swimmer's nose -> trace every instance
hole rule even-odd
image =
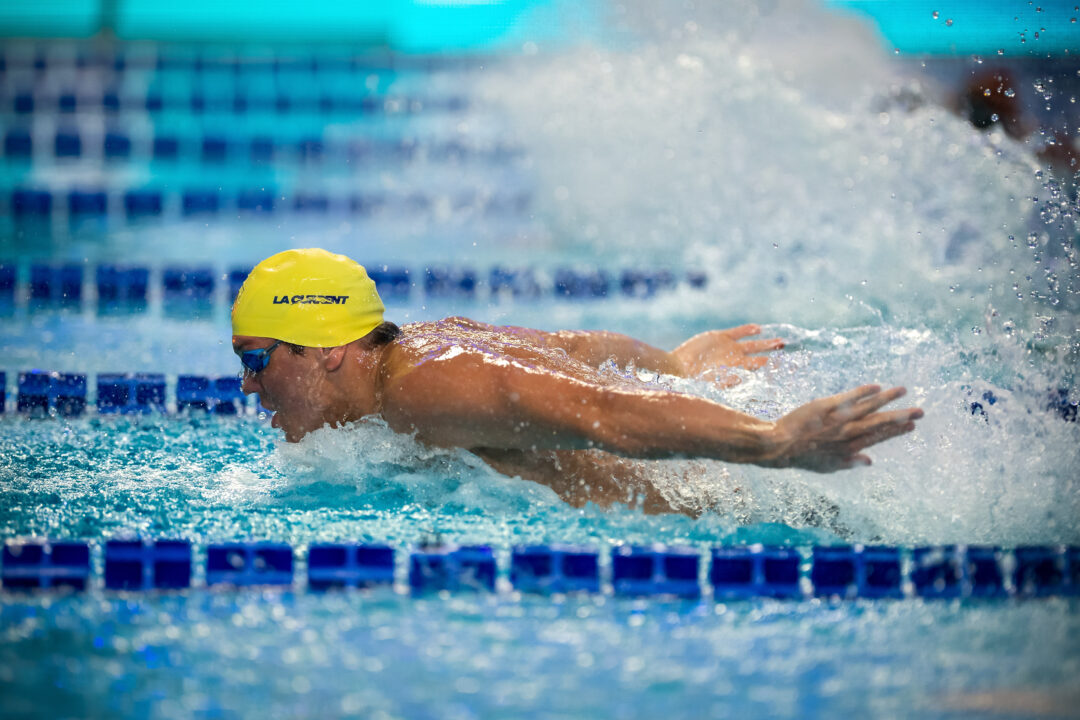
[[[242,391],[245,395],[255,394],[259,391],[259,387],[256,374],[244,372],[242,376],[242,383],[241,387]]]

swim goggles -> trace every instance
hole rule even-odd
[[[240,354],[240,360],[243,366],[245,373],[256,374],[262,371],[268,365],[271,353],[284,341],[278,340],[267,348],[245,351]]]

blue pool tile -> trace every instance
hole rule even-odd
[[[1016,593],[1025,596],[1043,596],[1065,594],[1067,579],[1067,563],[1068,559],[1065,548],[1044,546],[1025,546],[1016,548],[1014,552],[1015,566],[1013,577],[1013,585]]]
[[[76,131],[68,130],[57,131],[54,137],[54,156],[58,158],[76,158],[82,156],[82,142],[80,136]]]
[[[125,193],[124,200],[125,212],[128,217],[157,216],[162,214],[163,208],[163,196],[160,191],[148,190],[132,190]]]
[[[77,111],[78,107],[78,100],[77,96],[74,92],[68,91],[60,94],[57,99],[57,110],[62,113],[73,113]]]
[[[217,378],[213,383],[211,411],[215,414],[222,415],[238,415],[243,413],[246,408],[246,397],[241,389],[242,379],[236,375]]]
[[[238,210],[244,212],[272,212],[275,207],[275,193],[265,190],[247,190],[241,191],[237,194],[236,201]]]
[[[477,276],[476,271],[470,268],[463,268],[427,267],[425,271],[424,284],[425,292],[429,297],[450,298],[475,298],[477,283]]]
[[[410,272],[407,268],[384,266],[374,266],[367,269],[369,277],[375,282],[379,295],[386,300],[407,300],[411,290]]]
[[[168,160],[170,161],[178,159],[180,146],[179,140],[175,137],[169,136],[159,136],[154,138],[153,143],[153,156],[155,160]]]
[[[139,267],[108,265],[99,265],[95,271],[98,300],[103,303],[136,303],[145,302],[147,294],[149,277],[149,268]]]
[[[621,546],[612,551],[612,581],[615,594],[629,596],[652,595],[670,595],[689,598],[699,597],[701,592],[698,580],[699,554],[694,550],[686,548],[672,548],[661,546],[644,547],[640,546]]]
[[[147,373],[127,374],[108,373],[97,375],[97,411],[101,414],[129,414],[136,413],[165,412],[165,379],[163,374]]]
[[[221,163],[226,161],[228,154],[229,141],[225,138],[216,136],[207,136],[203,138],[201,149],[201,157],[204,162]]]
[[[88,215],[105,215],[107,211],[107,196],[103,190],[73,190],[68,193],[68,211],[71,216]]]
[[[544,546],[517,547],[513,549],[511,561],[510,578],[512,585],[519,591],[533,593],[599,592],[600,586],[598,553],[595,549],[563,546]]]
[[[299,159],[304,162],[313,162],[321,160],[325,153],[325,144],[322,139],[316,138],[306,138],[297,143],[297,154]]]
[[[623,294],[630,297],[647,298],[654,296],[658,292],[665,291],[674,288],[676,284],[674,275],[670,271],[662,270],[653,271],[649,270],[624,270],[621,275],[620,282],[620,288]]]
[[[465,546],[458,548],[423,548],[413,551],[410,557],[409,576],[410,586],[415,593],[437,592],[442,590],[457,591],[494,591],[496,569],[495,560],[491,548],[484,546]]]
[[[176,589],[190,587],[192,563],[192,554],[190,542],[182,539],[159,539],[154,542],[152,583],[155,588],[162,589]]]
[[[117,90],[110,89],[103,92],[101,103],[103,108],[106,112],[113,113],[119,112],[121,105],[120,96]]]
[[[32,92],[19,92],[15,94],[12,105],[13,113],[20,114],[32,114],[35,109],[35,100]]]
[[[230,304],[234,302],[242,286],[251,270],[250,268],[234,268],[229,271],[228,276],[229,300]]]
[[[903,598],[901,555],[899,548],[880,546],[867,546],[859,549],[858,558],[857,594],[862,598]]]
[[[275,157],[276,147],[273,139],[266,137],[256,137],[251,140],[250,147],[250,158],[253,163],[272,163]]]
[[[69,588],[77,590],[85,589],[90,573],[89,547],[86,543],[75,541],[8,543],[4,545],[2,556],[3,565],[0,575],[5,589],[34,589]]]
[[[696,289],[701,289],[706,287],[708,283],[708,278],[707,274],[701,271],[692,270],[686,273],[686,281],[689,286]]]
[[[968,594],[974,597],[1003,597],[1007,594],[1004,582],[1004,576],[1001,569],[1001,559],[1003,554],[1000,548],[979,546],[968,546],[965,551],[965,577]]]
[[[170,298],[181,296],[196,299],[209,299],[214,291],[214,271],[209,267],[170,266],[163,269],[163,288],[166,296]]]
[[[210,378],[202,376],[180,375],[177,380],[176,394],[177,406],[178,411],[191,410],[209,411],[211,403],[211,383]]]
[[[556,296],[571,299],[587,299],[602,298],[607,296],[610,288],[610,281],[607,274],[603,271],[577,271],[566,268],[560,268],[555,270],[554,279],[554,292]]]
[[[5,371],[0,371],[0,414],[6,413],[6,387],[7,377]]]
[[[954,598],[964,595],[964,574],[962,549],[955,546],[943,546],[941,547],[923,547],[915,548],[912,553],[912,563],[911,580],[918,595],[927,598]]]
[[[366,193],[364,194],[356,194],[350,197],[350,208],[352,212],[363,215],[369,215],[382,209],[386,206],[387,202],[386,198],[382,195],[374,193]]]
[[[51,378],[49,373],[35,370],[20,373],[18,377],[17,390],[17,403],[16,407],[18,412],[41,416],[47,414],[50,406],[50,394]]]
[[[330,207],[330,201],[328,196],[324,194],[316,194],[300,192],[295,195],[293,201],[293,209],[299,212],[319,212],[324,213],[329,211]]]
[[[148,94],[145,99],[144,106],[147,112],[152,113],[160,113],[164,107],[164,102],[162,96],[157,94]]]
[[[182,196],[182,210],[184,215],[203,214],[208,214],[217,213],[220,209],[220,194],[215,190],[208,190],[189,190],[184,192]]]
[[[129,158],[131,154],[132,144],[130,137],[125,133],[117,131],[110,131],[105,134],[103,142],[103,154],[106,159],[125,159]]]
[[[51,215],[53,198],[52,193],[43,190],[23,189],[17,189],[12,192],[11,199],[11,213],[17,217],[34,216],[45,217]]]
[[[65,417],[73,417],[81,415],[85,410],[86,405],[87,387],[86,375],[74,373],[53,373],[51,385],[52,402],[58,415]]]
[[[190,586],[192,563],[192,549],[189,541],[162,539],[154,541],[135,539],[131,540],[110,540],[105,545],[104,576],[106,589],[120,590],[173,589],[186,588]]]
[[[290,586],[293,582],[293,552],[291,547],[284,544],[262,543],[227,543],[208,546],[207,552],[206,583],[209,586],[219,585],[246,586]]]
[[[786,598],[801,597],[802,593],[799,583],[799,567],[801,559],[796,550],[789,548],[754,545],[749,547],[724,547],[712,549],[709,581],[713,588],[714,596],[720,598],[771,597]]]
[[[56,265],[34,264],[30,270],[30,300],[34,303],[56,302],[66,304],[77,304],[82,299],[83,271],[82,266],[76,264]]]
[[[317,544],[310,547],[308,555],[308,588],[319,591],[335,588],[367,588],[392,585],[394,578],[394,551],[390,546],[380,545],[337,544]]]
[[[32,138],[28,130],[18,128],[8,130],[5,136],[4,145],[5,158],[30,158],[33,153],[33,145]]]
[[[827,597],[838,596],[843,598],[854,597],[857,591],[857,565],[858,561],[855,549],[849,546],[831,547],[814,547],[812,558],[812,565],[810,578],[814,589],[814,594],[819,597]]]
[[[0,262],[0,297],[7,297],[13,295],[15,289],[17,278],[17,267],[13,264]]]

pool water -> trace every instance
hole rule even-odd
[[[0,315],[0,369],[8,373],[9,410],[0,420],[0,531],[4,536],[103,540],[124,535],[189,538],[198,548],[228,539],[288,542],[299,552],[322,541],[381,542],[400,549],[431,542],[492,545],[504,569],[512,545],[561,542],[601,548],[658,542],[697,548],[749,544],[1079,544],[1080,428],[1049,398],[1075,403],[1080,336],[1075,199],[1015,140],[976,131],[934,103],[932,93],[825,14],[807,6],[796,19],[838,35],[863,54],[845,79],[819,49],[799,65],[760,50],[764,19],[731,11],[643,20],[630,8],[633,44],[593,45],[402,74],[341,73],[341,93],[463,97],[453,109],[305,119],[310,128],[266,108],[241,119],[176,111],[79,112],[62,120],[89,133],[107,121],[190,138],[218,132],[236,142],[266,132],[288,148],[303,129],[346,147],[372,137],[515,150],[504,157],[417,155],[360,160],[344,151],[314,162],[289,154],[261,168],[242,153],[208,163],[194,140],[172,166],[136,153],[130,161],[66,160],[3,161],[4,188],[106,188],[114,210],[130,187],[161,189],[167,202],[162,217],[128,222],[122,211],[72,224],[63,211],[44,221],[5,217],[0,257],[19,266],[20,291]],[[74,596],[3,594],[0,615],[0,706],[5,717],[638,717],[673,716],[1067,717],[1075,714],[1080,628],[1075,598],[985,601],[663,601],[594,596],[549,599],[514,594],[502,582],[500,594],[415,597],[392,590],[327,594],[249,591],[117,594],[96,587]],[[865,382],[905,385],[926,414],[916,432],[872,449],[873,467],[829,476],[689,460],[640,464],[678,512],[650,515],[628,506],[572,508],[542,486],[497,474],[468,452],[430,449],[371,420],[287,445],[262,418],[165,415],[33,419],[11,412],[18,371],[164,372],[172,392],[179,374],[224,376],[239,370],[229,344],[227,273],[287,247],[326,246],[370,265],[410,268],[414,284],[406,297],[388,299],[387,318],[403,324],[460,314],[480,320],[545,328],[605,328],[669,348],[703,330],[757,321],[789,346],[733,388],[604,366],[629,381],[699,394],[762,417],[774,418],[806,401]],[[677,282],[651,296],[562,297],[553,290],[557,273],[667,269]],[[94,267],[111,262],[151,268],[146,306],[100,313],[92,295]],[[83,263],[88,297],[66,307],[29,303],[24,286],[31,263]],[[162,270],[173,265],[208,265],[220,282],[201,304],[181,301],[162,292]],[[429,266],[477,272],[476,292],[427,292],[422,281]],[[532,269],[542,293],[491,293],[488,272],[496,267]],[[238,192],[263,186],[285,199],[272,213],[243,213],[234,206]],[[184,214],[181,195],[188,188],[219,190],[225,207],[217,213]],[[362,213],[347,203],[356,192],[425,200]],[[4,130],[28,124],[46,138],[56,114],[4,112]],[[305,191],[330,197],[326,210],[297,209],[292,200]],[[281,79],[284,94],[310,94],[309,77]],[[527,199],[492,210],[487,203],[503,194]],[[5,93],[29,81],[8,71]],[[708,276],[704,288],[687,281],[691,271]]]

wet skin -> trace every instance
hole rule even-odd
[[[882,411],[882,407],[904,395],[904,389],[870,385],[804,405],[774,423],[756,419],[700,397],[659,390],[645,390],[599,368],[605,360],[684,377],[705,377],[725,385],[738,381],[724,367],[758,368],[768,360],[762,353],[783,347],[779,339],[757,339],[756,325],[702,333],[669,353],[614,333],[572,332],[549,333],[525,328],[492,326],[462,318],[450,318],[438,322],[408,324],[394,342],[376,347],[364,339],[336,348],[277,348],[263,372],[244,375],[244,392],[258,392],[264,406],[275,413],[271,422],[292,442],[325,425],[337,426],[371,415],[382,417],[391,428],[436,446],[465,448],[477,454],[498,471],[550,485],[569,504],[632,502],[653,513],[673,510],[633,459],[708,458],[773,467],[797,467],[825,472],[871,464],[862,449],[912,430],[922,411],[916,408]],[[273,338],[233,336],[235,352],[270,347]]]

